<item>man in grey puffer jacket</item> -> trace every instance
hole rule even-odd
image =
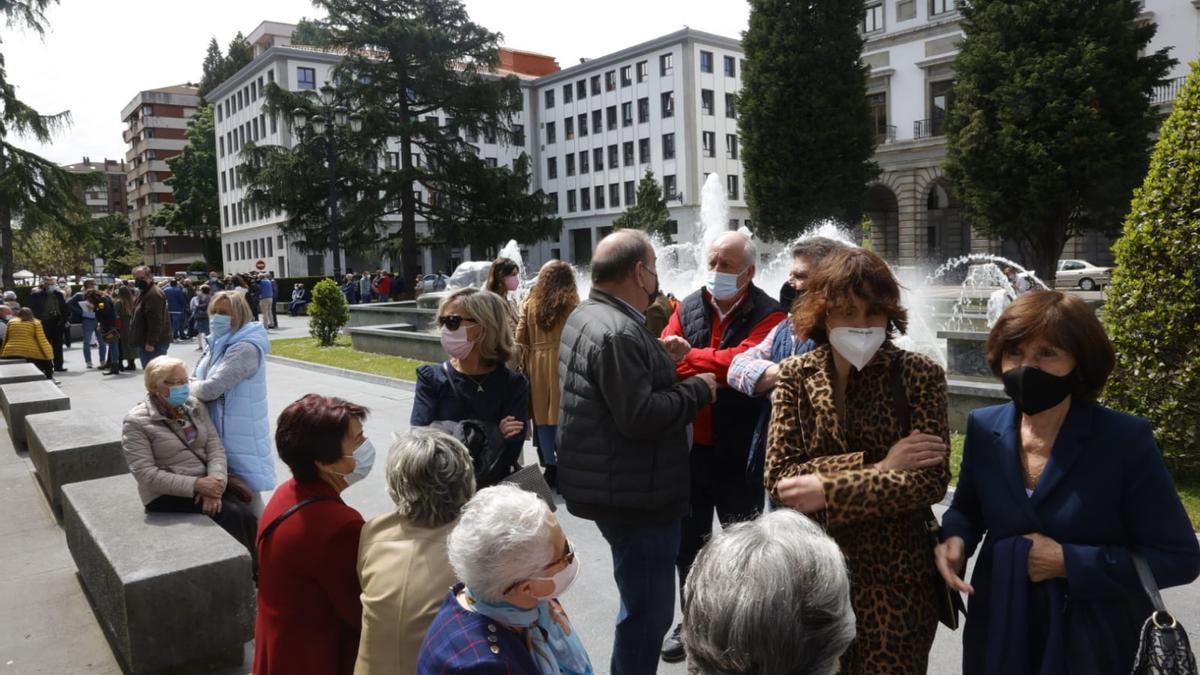
[[[680,521],[689,509],[690,488],[687,428],[702,407],[715,399],[716,377],[705,374],[678,381],[674,363],[691,348],[681,337],[661,341],[646,329],[644,312],[658,289],[655,254],[648,236],[637,230],[621,230],[601,240],[592,263],[592,288],[589,298],[569,316],[560,341],[559,364],[561,391],[558,485],[571,514],[595,521],[611,548],[621,605],[610,670],[613,675],[632,675],[656,672],[660,646],[671,625],[674,609],[675,561],[680,541]]]

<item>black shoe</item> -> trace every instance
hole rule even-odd
[[[661,657],[664,662],[671,663],[682,662],[685,658],[685,652],[681,637],[681,624],[677,624],[664,642],[661,652]]]
[[[64,367],[60,367],[62,368],[54,368],[55,373],[56,372],[67,372],[68,369]]]
[[[102,376],[103,375],[119,375],[120,371],[115,369],[111,369],[109,370],[101,371]]]
[[[552,465],[545,467],[543,477],[548,485],[553,491],[557,492],[557,469],[556,465]]]

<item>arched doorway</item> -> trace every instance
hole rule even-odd
[[[899,218],[898,200],[890,188],[882,184],[875,184],[868,189],[864,198],[864,214],[871,219],[872,227],[871,240],[872,248],[890,262],[897,263],[900,255]]]
[[[959,257],[970,253],[972,244],[970,227],[963,222],[959,206],[943,179],[938,179],[929,185],[925,197],[926,216],[923,248],[918,254],[932,264],[937,265],[949,259]]]

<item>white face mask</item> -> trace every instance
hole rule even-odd
[[[886,330],[882,327],[863,328],[839,327],[829,330],[829,340],[831,345],[839,354],[853,365],[860,371],[868,364],[886,339]]]
[[[575,556],[572,562],[551,577],[545,577],[530,579],[538,581],[551,581],[554,585],[552,592],[545,596],[537,595],[533,596],[541,600],[549,600],[560,597],[567,592],[576,580],[580,568],[579,557]]]
[[[739,293],[738,278],[741,275],[714,271],[710,271],[706,285],[710,293],[716,300],[723,301],[733,299]]]
[[[366,478],[372,469],[376,453],[374,446],[370,439],[365,439],[359,447],[355,449],[353,455],[356,462],[356,466],[354,470],[344,476],[348,484],[352,485]]]

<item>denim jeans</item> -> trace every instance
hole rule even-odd
[[[110,366],[112,369],[119,372],[122,366],[121,351],[121,341],[119,340],[108,345],[108,360],[106,361],[106,365]]]
[[[535,425],[535,430],[539,445],[538,450],[543,466],[556,466],[557,436],[557,425]]]
[[[185,328],[183,319],[184,317],[183,313],[179,312],[169,312],[170,321],[173,339],[182,340],[186,339]]]
[[[102,365],[107,362],[107,345],[98,332],[98,321],[94,318],[85,318],[82,319],[82,345],[85,361],[88,365],[92,365],[92,357],[91,342],[94,337],[98,341],[99,363]]]
[[[657,526],[641,526],[598,520],[597,525],[611,549],[613,560],[613,572],[620,598],[620,605],[610,666],[611,675],[652,675],[657,672],[662,644],[674,618],[674,602],[676,590],[675,561],[679,550],[681,531],[679,521]]]
[[[143,346],[138,346],[139,361],[144,369],[147,363],[155,358],[166,355],[170,346],[170,342],[155,345],[154,352],[147,352]]]

